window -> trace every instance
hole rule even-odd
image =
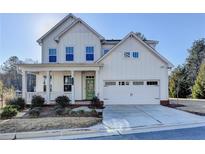
[[[144,85],[144,82],[142,81],[133,81],[133,85]]]
[[[72,47],[66,47],[66,61],[73,61],[74,59],[74,48]]]
[[[133,51],[135,52],[124,52],[124,57],[129,58],[138,58],[139,56],[139,52]]]
[[[56,49],[49,49],[49,62],[56,62],[57,60],[56,53]]]
[[[86,61],[93,61],[94,59],[94,47],[90,46],[88,47],[86,47]]]
[[[113,86],[116,85],[116,82],[109,81],[105,82],[105,86],[104,84],[105,87],[109,86]]]
[[[103,52],[104,54],[108,53],[109,49],[104,49]]]
[[[124,57],[129,58],[130,56],[130,52],[124,52]]]
[[[137,52],[133,52],[132,54],[133,58],[138,58],[139,57],[139,53]]]
[[[71,92],[72,90],[72,80],[71,76],[64,76],[64,92]]]
[[[43,76],[43,92],[46,92],[47,86],[46,87],[47,81],[47,76]],[[50,76],[50,92],[52,92],[52,76]]]
[[[122,86],[126,85],[129,85],[129,82],[127,81],[119,81],[119,85],[121,86],[124,85]]]
[[[43,77],[43,92],[46,92],[46,78],[48,77],[44,76]]]
[[[156,81],[147,81],[147,85],[158,85],[158,82]]]

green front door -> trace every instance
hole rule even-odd
[[[89,100],[93,99],[93,98],[95,95],[95,90],[94,92],[95,86],[94,81],[95,83],[94,77],[92,77],[88,76],[87,78],[86,76],[86,99]]]

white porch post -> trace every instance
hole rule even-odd
[[[26,96],[27,90],[27,73],[28,72],[24,71],[22,73],[22,96],[25,100],[26,102],[27,100]]]
[[[99,97],[99,70],[96,70],[95,75],[95,96]]]
[[[47,71],[46,74],[46,98],[45,98],[47,101],[48,104],[50,100],[50,71]]]
[[[72,94],[71,103],[74,104],[75,102],[75,86],[74,75],[74,71],[72,69],[71,74],[71,78],[73,79],[72,90]]]

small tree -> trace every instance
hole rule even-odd
[[[1,104],[0,108],[3,107],[3,86],[3,82],[1,80],[0,82],[0,101],[2,102],[1,102],[0,103],[1,103]]]
[[[195,98],[201,99],[205,99],[205,63],[202,63],[200,67],[199,72],[197,76],[197,78],[193,87],[192,93],[192,97]]]

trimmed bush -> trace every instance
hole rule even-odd
[[[57,105],[58,105],[62,107],[66,107],[68,104],[69,106],[70,100],[67,96],[60,96],[55,99]]]
[[[103,108],[104,104],[103,101],[99,101],[101,100],[96,96],[94,97],[93,98],[91,102],[91,107],[96,108]]]
[[[17,115],[18,112],[15,106],[11,105],[7,105],[7,106],[3,108],[3,112],[1,113],[1,117],[2,119],[6,119],[11,118]]]
[[[24,99],[22,98],[18,98],[16,99],[12,99],[7,102],[8,106],[9,105],[17,106],[16,107],[18,111],[25,109],[26,104]]]
[[[34,108],[29,111],[29,115],[33,118],[35,118],[39,117],[41,109],[40,107],[36,107]]]
[[[91,116],[98,116],[98,112],[94,109],[91,111]]]
[[[32,97],[31,106],[32,108],[37,107],[42,107],[44,105],[45,101],[45,99],[41,96],[35,95]]]
[[[63,115],[64,113],[64,108],[56,108],[55,111],[56,115]]]

